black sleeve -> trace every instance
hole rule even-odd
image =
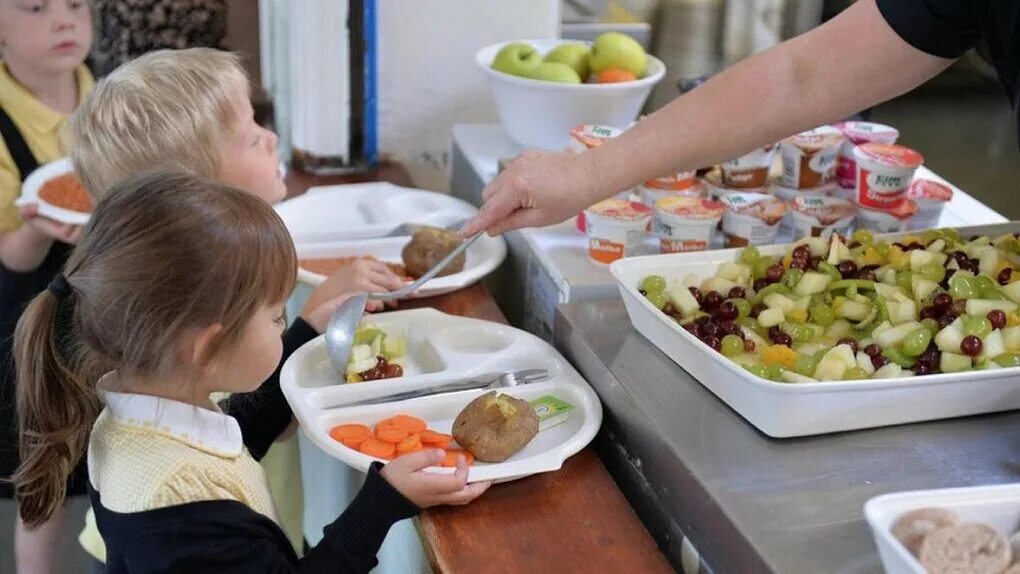
[[[254,459],[259,460],[264,456],[273,443],[292,421],[293,413],[280,388],[280,373],[285,362],[298,348],[319,335],[313,328],[299,316],[283,335],[283,352],[279,365],[272,375],[255,391],[248,393],[235,394],[219,403],[223,411],[238,420],[245,445]]]
[[[890,27],[905,41],[917,49],[934,56],[950,59],[958,58],[975,45],[980,38],[981,32],[974,4],[977,0],[876,0],[878,9]]]

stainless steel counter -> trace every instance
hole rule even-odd
[[[755,429],[632,329],[621,301],[569,304],[558,308],[555,331],[556,346],[592,384],[605,406],[605,425],[595,446],[653,535],[676,563],[680,535],[686,535],[715,574],[765,572],[800,574],[882,572],[879,559],[861,508],[871,496],[895,491],[990,484],[1020,481],[1020,430],[1020,412],[797,439],[771,439]]]

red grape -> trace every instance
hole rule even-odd
[[[706,311],[710,311],[717,308],[724,300],[722,296],[717,291],[711,291],[703,297],[702,308]]]
[[[858,341],[851,337],[845,337],[837,340],[837,346],[840,345],[846,344],[850,346],[854,354],[856,354],[858,350]]]
[[[1005,312],[1001,310],[993,310],[988,312],[987,317],[990,322],[995,329],[1001,329],[1005,327],[1007,320]]]
[[[933,307],[940,312],[944,312],[951,307],[953,301],[951,296],[947,293],[942,292],[936,295],[933,299]]]
[[[877,343],[872,343],[865,347],[864,352],[870,357],[880,356],[882,352],[881,348]]]
[[[981,352],[983,348],[983,344],[980,338],[974,335],[967,335],[961,343],[961,351],[965,354],[972,357],[978,356]]]
[[[838,264],[837,269],[844,278],[848,279],[856,277],[857,273],[857,265],[852,261],[847,260],[842,262]]]
[[[729,298],[735,299],[746,298],[746,291],[743,287],[737,286],[731,289],[728,294]]]
[[[707,335],[701,339],[705,344],[709,346],[714,350],[718,352],[721,348],[721,343],[719,338],[711,335]]]
[[[723,301],[717,308],[715,314],[718,318],[726,320],[733,320],[737,318],[739,312],[735,304],[731,301]]]
[[[998,282],[1002,285],[1006,285],[1010,282],[1012,274],[1012,268],[1005,268],[999,272],[997,278]]]

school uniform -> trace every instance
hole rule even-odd
[[[17,230],[22,223],[15,201],[20,195],[21,184],[28,175],[41,165],[66,155],[60,144],[60,134],[68,116],[48,107],[12,78],[4,65],[0,62],[0,197],[0,233]],[[15,415],[15,374],[13,362],[12,339],[17,322],[28,303],[41,292],[61,269],[73,246],[55,241],[41,264],[35,270],[24,272],[9,270],[0,265],[0,478],[7,478],[16,470],[19,463],[17,452],[18,436]],[[76,72],[80,102],[92,88],[93,79],[87,68],[80,66]],[[85,494],[84,464],[80,464],[69,480],[68,494]],[[0,481],[0,497],[9,498],[13,497],[13,486]]]

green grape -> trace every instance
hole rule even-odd
[[[974,335],[982,339],[991,333],[993,329],[991,322],[985,317],[966,314],[962,316],[964,335]]]
[[[994,281],[990,277],[983,275],[978,275],[973,278],[973,281],[981,297],[984,297],[985,292],[995,291],[998,287]]]
[[[939,283],[945,278],[946,270],[942,265],[934,264],[929,264],[923,266],[918,269],[918,274],[924,278]]]
[[[647,293],[658,292],[662,292],[666,287],[666,282],[665,278],[659,275],[652,275],[647,277],[643,280],[640,288]]]
[[[948,228],[941,229],[944,238],[950,243],[954,245],[962,243],[962,239],[959,233],[956,229]]]
[[[763,278],[766,276],[768,268],[775,264],[777,261],[776,257],[772,256],[762,256],[754,263],[754,278]]]
[[[779,326],[781,330],[792,338],[794,342],[803,343],[810,342],[814,335],[814,331],[809,327],[788,322],[782,322]]]
[[[724,336],[721,342],[721,353],[727,357],[732,357],[744,353],[744,348],[743,339],[735,335],[731,334]]]
[[[781,283],[773,283],[765,287],[756,293],[755,300],[756,303],[760,303],[764,301],[765,297],[773,293],[788,294],[791,290]]]
[[[909,333],[905,339],[901,342],[900,347],[904,354],[914,357],[921,355],[926,350],[932,339],[932,333],[926,328],[919,328]]]
[[[812,358],[817,362],[820,362],[829,350],[828,348],[824,348],[826,349],[821,349],[815,352]]]
[[[778,381],[782,380],[782,375],[784,371],[783,367],[778,364],[771,364],[766,366],[766,378],[774,381]]]
[[[742,263],[753,266],[758,261],[761,256],[758,250],[755,246],[748,246],[740,253],[739,261]]]
[[[912,286],[911,273],[908,271],[902,270],[896,272],[896,282],[899,287],[909,292],[912,290]]]
[[[889,253],[890,247],[889,243],[883,240],[876,243],[873,246],[878,254],[883,258],[887,258]]]
[[[793,289],[805,274],[804,270],[791,268],[786,271],[783,276],[781,281],[783,285],[790,289]]]
[[[818,361],[813,358],[806,355],[799,354],[796,359],[793,370],[799,374],[806,376],[813,376],[816,369]]]
[[[752,307],[750,302],[743,298],[732,298],[734,299],[729,299],[736,307],[738,311],[738,318],[748,317],[750,313]]]
[[[744,368],[751,373],[759,377],[764,378],[768,378],[768,374],[766,366],[758,364],[756,365],[745,365]]]
[[[856,380],[867,379],[868,375],[862,368],[858,367],[854,367],[846,370],[843,376],[843,380]]]
[[[653,306],[660,310],[662,309],[667,301],[667,297],[663,291],[648,291],[646,297]]]
[[[943,238],[943,234],[939,230],[931,229],[925,231],[922,235],[922,241],[926,246],[939,239]]]
[[[907,356],[897,348],[885,348],[882,353],[886,358],[904,368],[908,368],[912,367],[915,361],[914,358]]]
[[[817,267],[819,272],[824,273],[828,275],[834,279],[832,280],[838,281],[842,279],[842,275],[841,275],[836,267],[824,261],[820,261]]]
[[[932,337],[939,332],[940,328],[937,320],[932,318],[927,318],[921,321],[922,326],[932,334]]]
[[[873,243],[874,239],[873,234],[869,230],[865,229],[859,229],[854,231],[852,235],[852,239],[864,245],[869,245]]]
[[[975,298],[979,296],[979,291],[973,278],[960,275],[954,275],[949,282],[949,295],[955,300]]]
[[[1007,296],[999,289],[994,287],[987,291],[982,291],[980,296],[984,299],[1004,301],[1009,300]]]
[[[993,358],[993,361],[1000,366],[1005,367],[1015,367],[1020,366],[1020,354],[1014,353],[1004,353]]]
[[[743,317],[737,319],[737,324],[746,329],[754,332],[763,338],[767,339],[767,329],[761,327],[756,319],[749,317]]]
[[[834,323],[836,319],[836,315],[831,306],[820,304],[815,304],[810,309],[810,317],[813,322],[824,327],[828,327]]]

